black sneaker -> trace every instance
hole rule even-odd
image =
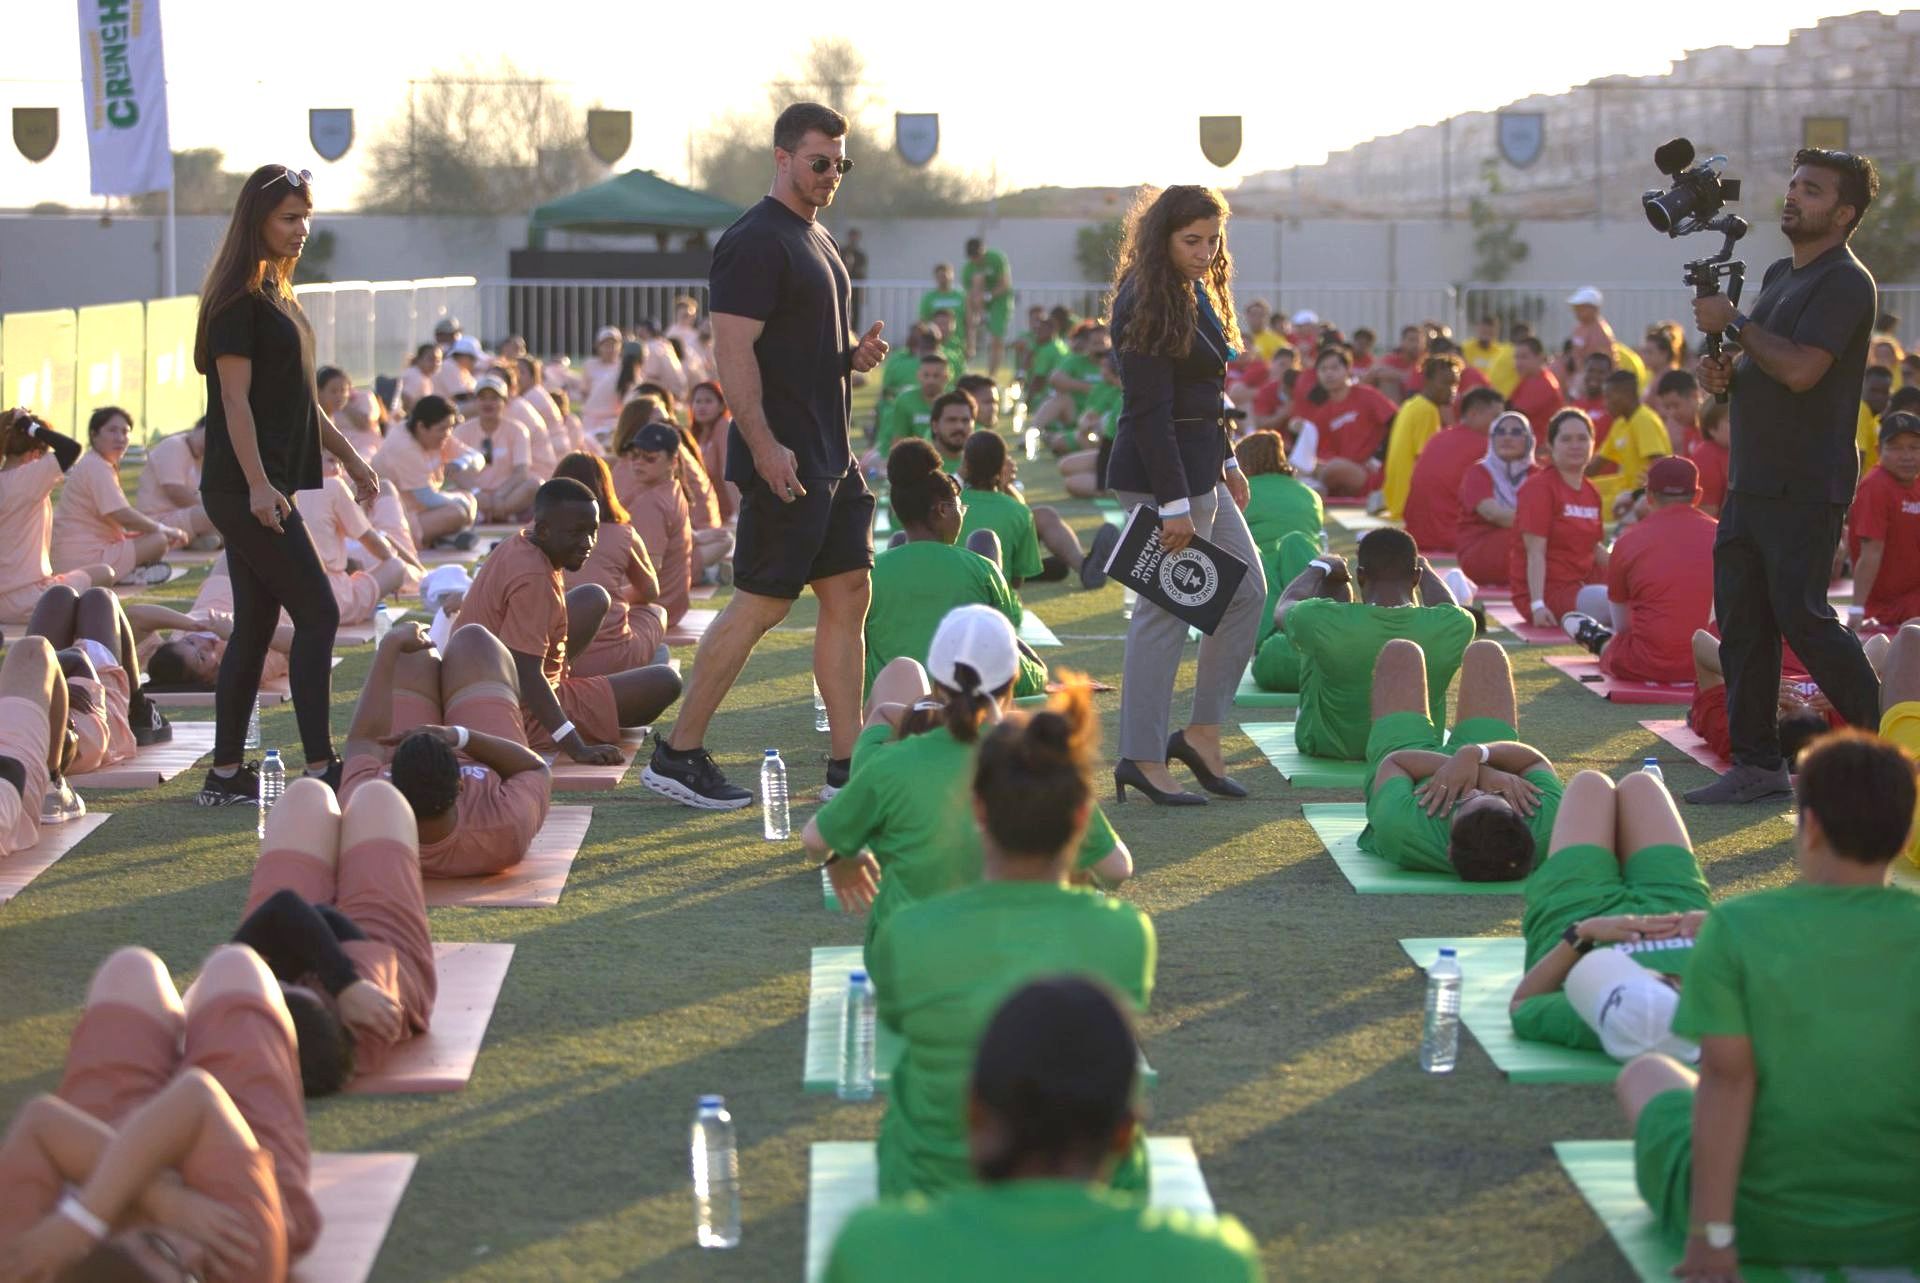
[[[325,771],[318,776],[313,777],[324,783],[337,794],[341,785],[343,770],[343,760],[336,755],[331,759]]]
[[[1785,764],[1781,763],[1771,770],[1740,764],[1735,765],[1711,784],[1689,791],[1684,795],[1687,802],[1694,805],[1740,805],[1773,800],[1792,796],[1791,778]]]
[[[1613,633],[1591,617],[1582,617],[1573,635],[1573,640],[1593,654],[1598,656],[1612,639]]]
[[[257,763],[248,762],[243,764],[230,776],[222,777],[209,770],[196,800],[198,805],[206,807],[220,807],[240,804],[257,805],[259,798],[259,769]]]
[[[136,693],[129,702],[129,720],[137,746],[143,747],[155,744],[172,742],[174,728],[157,706],[143,694]]]
[[[839,759],[829,758],[826,771],[826,782],[819,795],[821,802],[829,801],[838,791],[846,786],[850,777],[851,757]]]
[[[731,810],[749,806],[754,795],[748,790],[729,783],[705,748],[682,751],[671,748],[657,739],[650,760],[641,777],[643,784],[656,793],[690,807],[713,810]]]
[[[1104,586],[1107,580],[1105,565],[1121,536],[1121,527],[1106,522],[1096,533],[1080,569],[1080,577],[1084,589],[1093,590]]]

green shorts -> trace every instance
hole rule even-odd
[[[1474,717],[1459,721],[1444,738],[1425,711],[1405,710],[1375,718],[1369,731],[1366,746],[1367,775],[1364,786],[1365,795],[1371,795],[1374,780],[1384,759],[1392,753],[1403,750],[1451,752],[1468,745],[1514,740],[1518,737],[1516,727],[1498,718]]]
[[[996,297],[990,297],[986,302],[983,311],[985,327],[993,337],[1004,339],[1009,329],[1013,311],[1013,295],[1009,293]]]
[[[1643,1108],[1634,1131],[1634,1155],[1636,1186],[1662,1231],[1670,1241],[1684,1239],[1688,1232],[1691,1177],[1691,1128],[1694,1091],[1673,1088],[1654,1097]]]
[[[1635,852],[1622,864],[1611,850],[1597,845],[1575,845],[1556,850],[1532,873],[1525,886],[1526,905],[1522,926],[1529,968],[1557,943],[1569,925],[1589,917],[1619,914],[1657,914],[1709,909],[1709,890],[1693,852],[1678,845],[1654,845]],[[1647,963],[1658,970],[1657,960]]]

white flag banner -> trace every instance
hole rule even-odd
[[[160,0],[78,0],[86,127],[89,146],[93,195],[130,196],[171,188],[173,181],[165,85]]]

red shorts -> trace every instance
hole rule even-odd
[[[554,694],[565,716],[587,743],[619,744],[622,731],[609,679],[604,676],[582,676],[569,674],[554,684]],[[527,744],[536,751],[552,752],[556,747],[552,738],[531,712],[525,712],[523,722]]]
[[[1876,592],[1873,598],[1864,604],[1864,614],[1867,619],[1874,620],[1889,629],[1897,630],[1900,626],[1909,620],[1920,618],[1920,589],[1894,597],[1882,597]]]
[[[1724,759],[1731,760],[1731,746],[1726,704],[1726,686],[1722,683],[1697,690],[1689,708],[1686,721],[1689,728],[1701,737],[1712,751]]]

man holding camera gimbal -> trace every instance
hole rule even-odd
[[[1872,729],[1879,721],[1879,683],[1855,636],[1840,623],[1826,600],[1832,560],[1855,489],[1858,462],[1854,440],[1859,396],[1878,304],[1875,280],[1847,245],[1879,188],[1872,160],[1845,152],[1808,148],[1797,152],[1779,223],[1794,252],[1767,268],[1760,294],[1748,314],[1722,294],[1695,299],[1695,317],[1703,332],[1722,333],[1741,350],[1702,358],[1696,373],[1709,392],[1730,394],[1731,458],[1729,490],[1715,545],[1715,592],[1734,766],[1716,782],[1685,795],[1695,804],[1747,803],[1787,795],[1791,789],[1777,734],[1776,711],[1783,637],[1834,706],[1853,725]]]

